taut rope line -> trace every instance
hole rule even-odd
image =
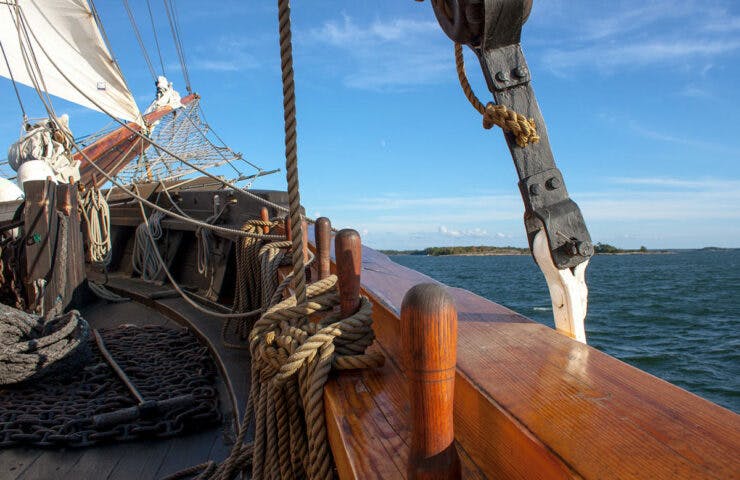
[[[303,304],[306,300],[306,278],[305,274],[302,244],[302,220],[300,210],[300,198],[298,172],[295,90],[292,53],[292,42],[289,0],[278,0],[278,13],[283,96],[286,166],[286,177],[288,186],[289,210],[292,239],[292,251],[293,275],[295,283],[295,291],[298,304]]]

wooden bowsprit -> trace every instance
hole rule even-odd
[[[557,330],[585,343],[584,322],[587,299],[587,289],[583,280],[585,265],[594,252],[590,236],[578,205],[569,197],[562,174],[556,166],[543,118],[530,82],[531,76],[520,44],[521,30],[531,11],[532,0],[432,0],[435,14],[445,33],[455,42],[469,46],[478,56],[489,89],[496,103],[485,106],[484,120],[493,108],[511,112],[513,116],[526,119],[536,130],[535,142],[525,143],[512,131],[504,130],[506,140],[520,180],[519,185],[525,208],[524,220],[530,248],[547,281],[552,301]]]

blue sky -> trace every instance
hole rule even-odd
[[[521,39],[554,152],[572,197],[580,204],[594,240],[626,247],[659,247],[740,246],[740,3],[727,0],[668,1],[537,0]],[[522,246],[526,245],[516,174],[500,130],[482,130],[480,117],[467,103],[456,80],[451,43],[436,24],[430,3],[407,0],[355,0],[351,2],[293,1],[294,50],[298,103],[299,161],[302,200],[310,216],[328,215],[335,226],[357,228],[366,243],[377,248],[419,248],[428,246],[484,244]],[[265,169],[283,168],[282,109],[275,2],[181,1],[177,2],[193,86],[214,129],[231,147]],[[97,2],[116,56],[142,109],[153,96],[152,83],[121,2]],[[9,82],[0,79],[0,144],[7,145],[17,136],[20,115]],[[163,9],[154,1],[168,76],[184,91]],[[94,131],[106,121],[98,114],[58,101],[70,114],[74,133]],[[489,98],[473,55],[466,55],[470,79],[480,98]],[[132,4],[145,38],[153,45],[144,2],[133,0]],[[255,188],[285,188],[284,173],[257,181]],[[25,88],[26,106],[37,115],[42,110]]]

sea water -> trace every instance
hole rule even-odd
[[[586,331],[589,344],[623,361],[734,411],[740,413],[740,249],[730,250],[679,250],[668,254],[598,255],[592,259],[587,270],[589,297]],[[538,268],[530,256],[420,256],[401,255],[390,257],[393,261],[426,274],[445,284],[466,289],[542,323],[553,326],[552,310],[546,284]]]

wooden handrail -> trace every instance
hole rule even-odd
[[[455,438],[459,446],[485,477],[494,478],[734,478],[740,469],[740,416],[590,347],[567,338],[548,327],[462,289],[447,287],[458,310],[458,344],[455,389]],[[395,383],[377,383],[387,376],[384,372],[327,386],[332,448],[343,448],[343,478],[384,478],[376,472],[391,467],[390,453],[403,449],[405,426],[395,418],[404,406],[402,399],[389,404],[387,398],[404,398]],[[400,308],[404,294],[417,283],[434,282],[430,277],[390,261],[387,256],[363,246],[362,293],[373,301],[374,328],[379,346],[386,352],[390,370],[406,348],[400,340]],[[397,429],[397,436],[377,446],[361,434],[384,418],[391,426],[375,433],[388,434],[387,428]],[[376,407],[349,397],[356,390],[364,402],[376,399]],[[356,415],[352,429],[346,415]],[[380,407],[381,412],[367,410]]]
[[[454,442],[453,411],[457,333],[457,315],[452,298],[440,284],[426,283],[411,288],[405,295],[402,306],[400,327],[402,344],[406,346],[405,354],[406,372],[409,383],[409,392],[411,407],[411,439],[408,468],[408,479],[413,480],[455,480],[460,478],[461,466]]]

